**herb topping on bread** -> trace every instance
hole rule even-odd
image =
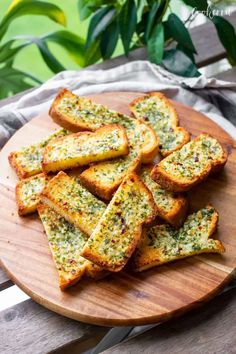
[[[218,214],[212,206],[206,206],[206,207],[190,215],[181,228],[177,230],[166,224],[154,226],[150,229],[145,231],[139,244],[136,250],[132,261],[133,269],[139,272],[159,265],[187,257],[203,253],[222,253],[225,251],[224,247],[220,241],[210,238],[216,229],[218,220]]]
[[[105,126],[99,129],[95,132],[82,132],[65,136],[54,140],[46,146],[43,156],[43,161],[42,165],[45,172],[51,172],[63,170],[80,166],[87,165],[90,163],[109,159],[124,155],[127,155],[129,150],[127,137],[124,128],[118,125],[108,125],[110,126]]]
[[[61,171],[48,182],[41,195],[42,202],[44,203],[77,227],[83,232],[89,236],[91,234],[106,208],[106,204],[99,200],[77,182],[74,178],[70,177],[65,173]]]
[[[19,215],[24,215],[32,213],[36,211],[37,210],[37,206],[40,201],[40,195],[44,188],[46,184],[46,176],[43,174],[38,174],[38,175],[27,178],[22,180],[17,183],[15,191],[16,195],[16,201]]]
[[[155,204],[152,196],[150,192],[135,173],[130,173],[124,180],[116,192],[89,239],[88,240],[81,254],[82,256],[108,270],[116,272],[121,270],[125,265],[135,249],[140,239],[142,231],[142,225],[149,223],[153,220],[156,214]]]
[[[45,148],[49,142],[58,137],[67,135],[69,132],[64,129],[59,129],[45,139],[38,143],[23,148],[19,151],[13,152],[9,155],[9,162],[13,168],[20,179],[27,178],[34,175],[38,174],[42,172],[42,165],[43,153]]]
[[[160,151],[163,156],[167,156],[174,151],[179,149],[190,140],[190,136],[188,132],[183,128],[178,126],[179,122],[178,116],[176,110],[168,99],[161,93],[157,92],[151,93],[136,99],[130,104],[130,109],[136,118],[140,118],[144,120],[149,123],[156,133],[158,138]]]
[[[172,225],[172,226],[177,227],[181,226],[185,218],[187,210],[188,204],[186,196],[179,194],[175,194],[162,188],[161,186],[152,179],[150,174],[151,166],[143,167],[140,172],[140,176],[142,180],[151,192],[155,201],[157,209],[157,215]]]
[[[227,160],[227,155],[219,142],[213,137],[208,134],[203,133],[177,151],[165,158],[154,167],[151,173],[152,178],[160,184],[164,188],[177,192],[186,191],[206,178],[212,172],[218,171],[220,169],[224,166]]]

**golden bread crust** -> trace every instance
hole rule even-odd
[[[175,152],[164,159],[153,168],[151,174],[152,178],[157,182],[164,188],[171,191],[178,192],[183,192],[188,190],[204,180],[208,177],[210,173],[214,173],[224,167],[224,166],[227,161],[227,153],[216,139],[210,135],[205,133],[202,133],[197,137],[193,140],[187,144],[181,149],[179,151]],[[202,140],[202,145],[205,140],[214,143],[219,151],[219,157],[213,158],[210,153],[206,155],[207,163],[205,163],[204,169],[201,169],[201,174],[193,173],[191,177],[183,177],[180,175],[176,178],[176,173],[174,174],[167,171],[165,166],[173,164],[172,165],[178,173],[178,169],[182,171],[183,170],[187,171],[193,169],[194,165],[202,167],[203,165],[199,159],[199,157],[204,151],[200,144]],[[190,158],[184,159],[181,154],[185,154],[185,155],[189,152]],[[196,153],[196,159],[194,156]]]
[[[152,127],[156,133],[160,151],[163,156],[166,157],[174,151],[179,149],[190,140],[190,135],[188,131],[182,127],[179,127],[179,118],[176,110],[173,106],[171,102],[169,101],[165,95],[159,92],[151,92],[132,101],[129,106],[131,111],[136,118],[142,119]],[[147,112],[143,111],[139,112],[137,108],[139,104],[145,103],[146,99],[147,100],[151,98],[156,99],[162,107],[165,112],[168,112],[169,118],[169,126],[172,131],[171,135],[175,134],[178,140],[175,147],[164,148],[162,145],[162,141],[165,135],[166,128],[164,124],[167,122],[163,121],[163,126],[155,126],[155,120],[150,119],[150,117]],[[164,134],[160,135],[161,128],[163,128],[163,133]],[[166,132],[166,138],[168,133],[170,132]]]
[[[134,251],[140,239],[143,225],[150,223],[154,220],[156,213],[156,207],[151,193],[138,176],[134,173],[130,173],[123,181],[114,196],[85,246],[81,254],[82,256],[105,269],[114,272],[118,272],[124,267]],[[133,196],[133,201],[127,204],[126,196]]]

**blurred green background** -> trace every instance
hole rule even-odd
[[[4,38],[5,41],[16,35],[41,35],[53,31],[63,29],[63,27],[43,16],[34,16],[23,16],[15,20],[9,28]],[[31,45],[19,53],[16,58],[14,63],[14,67],[21,70],[33,74],[43,82],[54,74],[51,71],[45,64],[35,45]],[[84,21],[81,23],[78,12],[77,1],[73,0],[51,0],[49,1],[45,0],[43,1],[52,3],[64,10],[67,20],[67,28],[71,30],[83,38],[85,38],[89,21]],[[66,51],[56,44],[50,43],[48,48],[52,48],[56,57],[60,58],[60,62],[67,68],[74,69],[78,69],[78,65],[72,61]],[[0,13],[2,18],[12,0],[1,0],[0,5]]]
[[[34,16],[30,15],[28,16],[23,16],[14,20],[13,24],[9,28],[4,38],[4,42],[17,35],[33,35],[37,36],[58,30],[63,29],[63,27],[43,16]],[[41,56],[38,52],[38,48],[33,44],[17,54],[14,64],[15,68],[32,74],[43,82],[53,75],[52,71],[46,66]],[[86,38],[89,23],[89,19],[81,22],[79,18],[78,8],[76,0],[43,0],[45,1],[59,6],[65,13],[67,21],[67,28],[81,37]],[[73,61],[62,47],[50,42],[49,47],[57,58],[59,58],[61,63],[68,69],[78,69],[78,65]],[[0,0],[0,19],[3,17],[5,12],[12,1],[13,0]],[[177,14],[181,13],[181,8],[184,4],[179,0],[172,3],[172,10]],[[120,39],[118,45],[113,55],[113,57],[123,53]]]
[[[4,18],[3,23],[9,13],[4,17],[5,13],[9,6],[14,3],[15,8],[10,10],[12,16],[9,27],[1,40],[2,56],[0,68],[1,74],[0,98],[28,89],[29,84],[34,86],[39,82],[31,79],[28,74],[32,75],[43,82],[64,68],[74,70],[81,68],[71,58],[68,54],[74,54],[83,59],[78,61],[83,66],[103,58],[105,59],[129,52],[134,47],[147,46],[149,60],[157,64],[161,64],[168,70],[183,76],[194,76],[199,74],[194,61],[195,50],[188,32],[188,27],[206,22],[206,17],[198,13],[192,21],[189,16],[194,5],[198,9],[207,8],[209,3],[205,0],[179,0],[141,1],[128,0],[90,1],[96,5],[92,11],[88,4],[88,0],[42,0],[43,12],[46,16],[38,16],[28,15],[28,6],[41,2],[32,0],[0,0],[0,20]],[[235,66],[236,60],[236,36],[235,29],[222,18],[218,18],[215,24],[219,37],[226,50],[230,63]],[[29,36],[38,37],[61,30],[69,30],[80,38],[67,33],[73,42],[72,49],[68,43],[68,37],[63,40],[57,38],[60,45],[51,41],[46,43],[43,53],[45,58],[45,49],[47,57],[44,61],[35,43],[24,47],[25,43],[31,43],[33,39],[15,39],[16,36]],[[45,10],[45,3],[58,6],[64,12],[67,22],[66,28],[56,22],[64,23],[57,18],[53,21],[49,19],[47,5]],[[88,7],[90,17],[82,22],[79,17],[78,3]],[[20,3],[25,5],[24,17],[18,8],[19,17],[14,16],[14,12]],[[109,55],[104,55],[104,43],[108,43],[112,48]],[[112,20],[119,32],[117,36],[112,34],[117,32],[109,27]],[[212,0],[210,2],[217,2],[217,6],[226,6],[226,1]],[[96,38],[94,34],[101,21],[101,28]],[[168,50],[167,45],[174,42],[174,49]],[[111,21],[105,19],[112,13]],[[133,9],[136,16],[129,16]],[[128,37],[128,52],[125,46]],[[89,50],[95,43],[95,49]],[[88,42],[92,37],[91,43],[87,46]],[[165,54],[169,55],[165,61]],[[103,33],[105,39],[102,43]],[[159,27],[161,31],[155,31]],[[51,51],[47,50],[47,44]],[[168,66],[168,60],[172,64]],[[95,51],[99,52],[98,57]],[[175,64],[173,68],[173,59]]]

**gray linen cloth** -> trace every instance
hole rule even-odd
[[[236,125],[236,83],[217,80],[213,78],[208,79],[203,75],[197,78],[184,78],[171,74],[160,67],[145,61],[135,61],[124,65],[107,70],[97,70],[65,71],[58,74],[33,91],[24,95],[16,102],[3,106],[0,110],[0,147],[2,147],[14,132],[31,119],[44,111],[48,110],[49,106],[59,89],[64,87],[69,89],[80,95],[86,95],[111,91],[137,91],[141,92],[158,91],[165,93],[168,97],[186,104],[207,115],[213,120],[223,127],[230,135],[236,139],[236,130],[230,121]],[[223,114],[227,119],[223,119]]]

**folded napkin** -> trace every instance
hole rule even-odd
[[[58,74],[33,91],[25,94],[16,102],[3,106],[0,110],[0,147],[2,147],[14,132],[31,119],[44,111],[47,111],[52,101],[59,89],[64,87],[69,89],[80,95],[87,95],[111,91],[137,91],[141,92],[158,91],[165,93],[168,97],[186,104],[203,113],[223,127],[232,137],[236,139],[236,129],[230,122],[230,121],[236,125],[236,83],[217,80],[213,78],[208,79],[203,75],[197,78],[185,78],[177,76],[166,71],[162,68],[147,61],[136,61],[107,70],[97,70],[65,71]]]

